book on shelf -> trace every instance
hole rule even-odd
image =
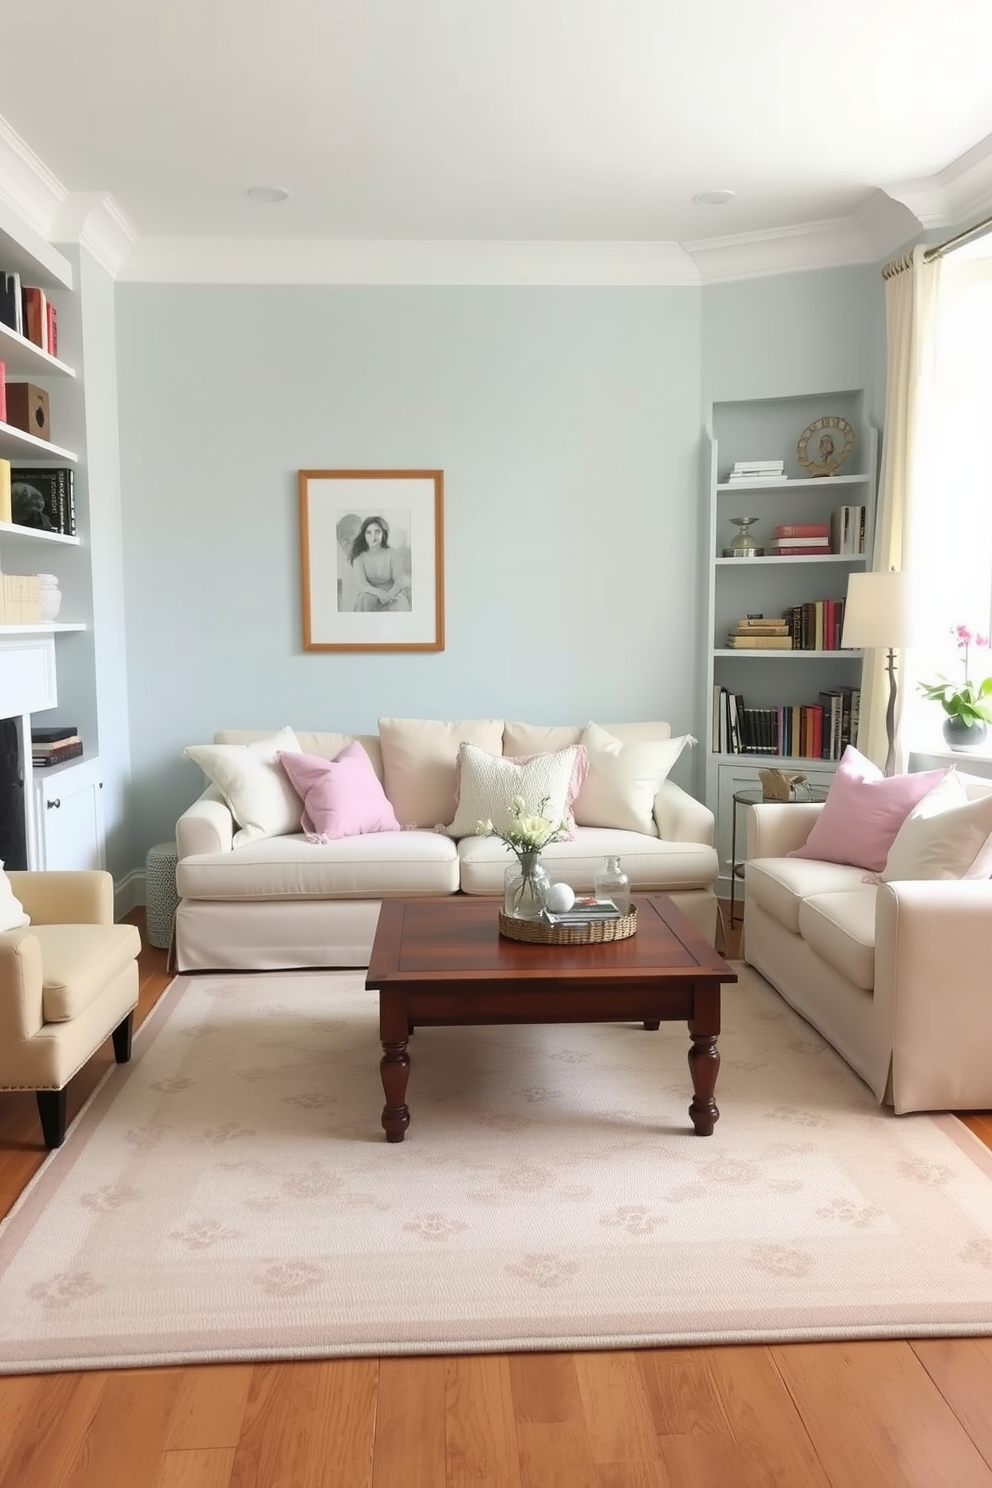
[[[31,729],[31,739],[32,745],[41,744],[49,744],[69,741],[78,737],[78,728],[74,725],[53,725]]]
[[[734,626],[729,629],[728,634],[739,636],[785,635],[790,632],[786,621],[780,623],[746,627]]]
[[[57,752],[70,745],[82,742],[79,734],[73,734],[61,740],[50,743],[39,743],[32,738],[32,753],[36,756],[45,756]]]
[[[734,462],[731,474],[741,474],[749,472],[757,474],[772,473],[782,473],[784,469],[784,459],[771,459],[743,460],[738,460]]]
[[[813,547],[790,546],[772,547],[769,551],[770,556],[813,558],[832,555],[832,548],[828,545],[822,545]]]
[[[20,277],[18,273],[0,272],[0,322],[18,334],[23,334],[23,312]]]
[[[11,477],[11,463],[7,460],[0,457],[0,522],[11,523],[12,519],[11,488],[12,484]]]
[[[39,624],[41,619],[40,588],[37,575],[0,574],[0,624]]]
[[[26,286],[22,290],[23,320],[23,333],[27,339],[43,350],[48,351],[48,318],[47,311],[48,301],[45,293],[40,287]]]
[[[753,485],[758,487],[787,482],[788,478],[784,473],[769,473],[765,474],[749,473],[736,474],[732,472],[728,478],[728,483],[737,486]]]
[[[793,649],[793,638],[788,634],[751,634],[745,635],[729,634],[727,640],[727,646],[732,649]]]
[[[802,548],[829,548],[830,539],[828,533],[825,531],[819,534],[802,536],[773,536],[770,546],[777,548],[781,547]]]
[[[847,505],[837,508],[831,515],[831,545],[835,553],[847,555],[854,554],[861,554],[865,552],[865,507],[861,505]]]
[[[53,357],[57,356],[58,339],[57,334],[57,313],[54,304],[49,300],[47,304],[47,350]]]
[[[4,361],[0,359],[0,423],[7,423],[6,375],[6,365]]]
[[[35,768],[42,769],[67,762],[72,759],[79,758],[84,753],[84,747],[81,739],[73,743],[68,743],[56,750],[40,754],[32,751],[32,763]]]
[[[70,468],[17,467],[12,469],[12,503],[15,523],[67,535],[75,535],[74,473]]]
[[[773,539],[787,538],[802,539],[813,538],[830,539],[830,523],[803,523],[779,524],[773,528]]]

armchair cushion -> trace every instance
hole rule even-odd
[[[0,862],[0,933],[25,927],[31,922],[21,902],[15,895],[11,882],[3,868],[2,862]]]
[[[38,940],[43,970],[42,1012],[45,1023],[58,1023],[74,1019],[90,1005],[128,964],[136,959],[140,950],[140,934],[133,924],[92,925],[67,924],[32,927],[30,934]]]

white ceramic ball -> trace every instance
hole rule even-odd
[[[575,901],[575,893],[567,883],[553,883],[548,891],[547,896],[547,908],[554,913],[563,913],[571,909]]]

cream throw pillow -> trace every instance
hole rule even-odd
[[[23,928],[30,924],[30,920],[21,903],[14,893],[9,879],[3,869],[3,863],[0,861],[0,933]]]
[[[295,731],[285,726],[276,735],[248,744],[221,744],[188,746],[182,754],[198,764],[206,776],[221,792],[239,828],[233,839],[235,847],[274,836],[298,833],[301,829],[301,802],[278,758],[279,751],[302,753]]]
[[[451,837],[460,838],[474,835],[479,820],[491,820],[498,829],[505,830],[509,824],[509,805],[516,796],[524,798],[527,815],[541,814],[555,821],[566,820],[571,831],[575,828],[572,807],[586,771],[586,752],[579,744],[526,759],[516,759],[488,753],[470,744],[462,744],[459,754],[459,799],[454,819],[446,830]]]
[[[992,877],[992,793],[970,802],[964,782],[952,771],[921,800],[901,826],[890,848],[881,881],[982,879]]]
[[[697,742],[688,734],[657,743],[624,743],[597,724],[591,722],[583,732],[582,741],[588,755],[588,770],[575,804],[575,820],[579,825],[605,827],[635,831],[657,837],[658,832],[653,813],[655,796],[685,747]]]
[[[402,827],[435,827],[452,821],[456,810],[456,770],[460,744],[467,742],[494,755],[502,751],[503,721],[498,719],[447,721],[416,719],[380,718],[378,723],[383,765],[383,781],[387,796]]]

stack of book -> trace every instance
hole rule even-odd
[[[860,554],[865,552],[865,507],[861,505],[840,506],[833,512],[831,518],[831,539],[834,552],[840,554]]]
[[[774,529],[769,551],[771,555],[798,557],[829,555],[832,551],[830,523],[797,523],[777,525]]]
[[[784,471],[784,460],[769,460],[737,461],[727,478],[732,485],[766,485],[785,482],[787,478]]]
[[[0,322],[53,356],[57,356],[57,317],[55,308],[42,288],[33,286],[22,286],[20,275],[15,272],[0,272]]]
[[[793,649],[793,641],[788,621],[783,617],[747,616],[735,622],[728,633],[727,646],[731,649]]]
[[[578,896],[569,911],[555,912],[545,909],[544,917],[551,925],[578,926],[606,920],[615,920],[621,917],[621,910],[612,899],[597,899],[593,896]]]
[[[0,579],[0,624],[39,624],[42,618],[39,580],[37,575],[1,574]]]
[[[81,756],[83,752],[83,743],[74,725],[63,725],[31,730],[32,762],[35,768],[47,768]]]

